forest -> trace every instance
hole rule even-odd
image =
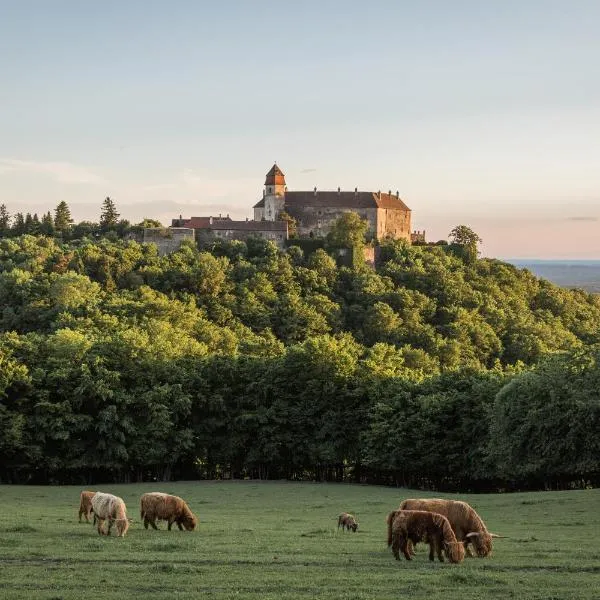
[[[263,240],[215,241],[201,248],[186,242],[179,251],[160,257],[156,246],[123,239],[107,226],[96,226],[100,235],[64,235],[54,227],[27,233],[0,228],[0,483],[87,483],[212,478],[254,478],[382,483],[431,489],[473,491],[586,487],[600,484],[600,298],[579,290],[565,290],[501,261],[476,257],[471,241],[432,246],[412,246],[398,239],[381,242],[376,269],[358,261],[352,266],[340,266],[329,246],[309,252],[294,244],[283,251]]]

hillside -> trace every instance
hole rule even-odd
[[[2,365],[0,417],[5,428],[0,445],[3,480],[68,481],[81,476],[127,480],[151,477],[240,476],[402,481],[416,485],[488,487],[498,485],[555,485],[598,476],[596,446],[587,446],[576,461],[564,450],[558,458],[530,456],[531,466],[514,467],[515,447],[526,457],[522,439],[508,449],[494,432],[514,425],[495,402],[510,402],[510,392],[522,380],[533,403],[550,377],[570,377],[573,361],[578,363],[579,395],[591,385],[598,372],[595,346],[599,341],[600,301],[587,293],[562,289],[506,263],[490,259],[466,260],[450,247],[411,247],[398,241],[383,245],[378,269],[341,267],[322,249],[307,256],[296,246],[283,253],[265,241],[218,243],[205,252],[188,245],[172,255],[159,257],[154,246],[131,242],[85,241],[63,244],[52,238],[24,236],[0,241],[0,359]],[[598,417],[597,400],[567,393],[559,399],[588,432]],[[544,360],[557,354],[550,372]],[[387,429],[396,418],[400,420],[394,432]],[[445,439],[444,450],[430,442]],[[524,410],[522,419],[535,418]]]

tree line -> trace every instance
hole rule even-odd
[[[53,211],[49,211],[40,216],[36,213],[26,213],[18,212],[13,215],[10,214],[5,204],[0,204],[0,238],[15,237],[25,235],[57,237],[65,241],[79,240],[85,238],[96,239],[102,237],[113,239],[122,238],[131,231],[139,231],[144,227],[161,227],[161,223],[152,219],[145,219],[134,226],[127,219],[121,219],[114,200],[107,196],[102,203],[98,222],[82,221],[75,223],[71,215],[71,211],[66,201],[61,201]]]
[[[471,237],[456,239],[449,246],[415,247],[400,241],[382,241],[376,270],[361,264],[342,268],[323,248],[306,255],[297,245],[282,251],[260,238],[241,242],[216,241],[202,249],[186,242],[179,251],[160,258],[155,246],[130,241],[21,235],[0,239],[0,479],[5,482],[96,482],[209,477],[239,477],[341,480],[399,484],[435,489],[515,489],[596,485],[600,474],[600,415],[599,384],[600,300],[582,291],[562,289],[501,261],[477,258]]]

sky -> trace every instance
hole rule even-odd
[[[412,228],[426,231],[428,241],[446,239],[454,225],[467,224],[483,238],[483,255],[505,258],[600,258],[600,2],[593,0],[389,0],[302,0],[224,0],[209,2],[202,0],[0,0],[0,201],[12,212],[45,212],[66,200],[76,221],[98,219],[103,198],[112,196],[122,216],[136,223],[149,216],[169,225],[172,217],[230,214],[232,218],[252,217],[252,206],[262,195],[265,174],[276,160],[283,171],[290,190],[327,189],[397,190],[412,211]]]

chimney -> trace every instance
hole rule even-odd
[[[339,196],[341,191],[339,185],[337,189],[338,196]]]
[[[211,216],[209,216],[209,224],[212,225],[213,223],[213,217]]]
[[[354,192],[355,198],[359,197],[358,196],[358,189],[356,186]]]
[[[382,191],[378,190],[378,198],[380,201],[381,197],[381,192]]]
[[[246,221],[247,223],[249,219],[247,218],[249,217],[246,217]]]
[[[314,190],[314,195],[316,198],[317,194],[317,188],[315,185]]]
[[[223,218],[222,217],[222,215],[220,212],[219,214],[219,219]]]
[[[179,218],[179,220],[182,220],[182,216],[180,213]]]
[[[391,190],[388,190],[388,195],[391,196]]]
[[[396,194],[396,198],[399,198],[399,192],[397,189]]]
[[[266,192],[263,188],[263,200],[266,194]]]

